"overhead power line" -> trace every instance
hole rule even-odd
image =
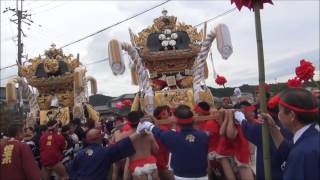
[[[6,66],[1,68],[0,70],[2,70],[16,66],[16,64],[11,64],[13,65]]]
[[[118,22],[107,27],[95,32],[84,37],[67,44],[59,48],[64,48],[66,47],[74,44],[81,41],[93,36],[102,32],[125,22],[134,18],[147,12],[152,10],[165,4],[171,1],[172,0],[169,0],[165,1],[157,5],[143,11],[133,16],[127,18]]]
[[[233,9],[230,9],[218,15],[204,21],[194,26],[195,27],[197,27],[205,23],[206,22],[210,22],[219,18],[223,16],[227,15],[236,10],[236,8],[231,8]],[[108,60],[108,57],[97,61],[95,61],[87,64],[85,65],[90,65],[100,63],[104,61]],[[15,66],[17,65],[15,64],[5,67],[1,68],[0,70],[1,70]],[[169,2],[167,1],[166,1],[162,3],[163,4]],[[61,48],[68,46],[69,46],[68,44],[64,46]],[[77,42],[82,41],[80,40],[84,38],[82,38],[79,40]],[[73,44],[76,43],[76,42],[73,42]],[[157,6],[161,5],[160,4],[158,5]],[[69,43],[70,44],[71,46],[71,43]],[[154,6],[153,8],[155,8]],[[99,32],[98,30],[97,32]]]
[[[229,14],[237,9],[238,8],[233,8],[231,9],[230,9],[214,17],[200,23],[194,26],[195,27],[197,27],[205,23],[206,21],[207,23],[217,19],[221,17]]]

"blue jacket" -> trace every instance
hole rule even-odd
[[[208,143],[208,136],[203,132],[196,130],[191,127],[186,128],[182,128],[181,132],[169,131],[164,131],[159,128],[155,127],[152,130],[154,136],[160,140],[172,154],[171,159],[171,166],[176,176],[183,177],[193,178],[194,177],[202,177],[207,175],[207,165]]]
[[[246,138],[257,147],[256,162],[256,179],[259,180],[264,180],[264,174],[263,153],[262,132],[262,125],[258,124],[251,123],[245,120],[246,121],[243,121],[241,125],[243,131]],[[269,137],[270,141],[270,147],[271,165],[271,169],[272,179],[275,180],[282,180],[282,175],[283,177],[281,166],[285,160],[285,157],[283,157],[283,153],[278,152],[274,143],[272,140],[271,136]],[[292,134],[286,129],[282,127],[280,123],[277,123],[280,127],[281,132],[286,140],[291,141],[292,137]]]
[[[314,124],[308,128],[291,148],[285,140],[279,148],[279,151],[285,152],[289,152],[288,157],[284,171],[283,180],[320,180],[320,131],[315,128],[315,124]]]
[[[124,158],[133,155],[135,151],[131,141],[129,138],[125,138],[117,143],[108,147],[104,147],[100,144],[88,144],[86,148],[82,149],[77,155],[74,160],[71,171],[71,175],[70,179],[75,180],[104,180],[107,178],[108,174],[111,164]]]

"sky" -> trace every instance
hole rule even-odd
[[[58,1],[24,0],[24,9],[31,13],[34,22],[31,26],[23,25],[24,32],[28,36],[23,38],[24,52],[31,58],[43,53],[53,43],[60,47],[136,14],[156,5],[164,1]],[[274,5],[266,4],[261,12],[266,78],[267,83],[285,82],[295,76],[294,70],[299,64],[300,59],[309,59],[317,69],[315,79],[319,79],[319,1],[313,0],[307,1],[289,0],[287,1],[274,1]],[[122,42],[130,42],[128,30],[129,26],[135,34],[152,24],[153,19],[159,17],[163,9],[168,10],[168,15],[176,15],[179,21],[192,25],[198,24],[227,11],[235,7],[229,0],[211,1],[169,1],[164,5],[80,42],[62,49],[65,53],[80,54],[80,60],[84,65],[108,57],[107,44],[111,39],[117,39]],[[217,73],[226,77],[228,87],[236,87],[245,84],[258,84],[258,68],[254,13],[245,8],[240,11],[236,10],[231,13],[216,19],[208,23],[208,31],[214,28],[218,23],[225,23],[229,29],[233,46],[233,53],[228,60],[223,60],[216,47],[215,41],[212,47],[214,65]],[[114,76],[107,61],[87,66],[87,73],[97,79],[98,85],[98,93],[112,96],[116,96],[127,93],[135,93],[139,87],[131,85],[128,57],[125,55],[126,72],[119,76]],[[12,13],[1,13],[1,68],[15,63],[17,51],[16,44],[16,25],[9,21]],[[18,70],[14,67],[1,70],[1,86],[5,86],[6,78],[16,74]],[[206,81],[207,86],[219,87],[214,81],[211,62],[208,58],[209,77]],[[1,12],[7,7],[15,8],[15,0],[1,1]]]

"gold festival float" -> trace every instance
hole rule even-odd
[[[217,48],[223,59],[227,59],[232,53],[232,46],[229,31],[226,25],[222,24],[218,25],[206,35],[206,29],[199,31],[194,27],[181,22],[177,22],[177,17],[173,16],[167,16],[167,11],[163,9],[162,15],[154,20],[152,25],[135,35],[129,28],[131,43],[126,43],[120,42],[114,39],[109,42],[108,47],[110,65],[114,75],[121,75],[125,70],[124,61],[122,57],[122,50],[127,52],[131,61],[131,71],[132,83],[139,86],[139,90],[133,103],[132,110],[140,108],[146,112],[151,114],[156,106],[163,105],[168,105],[173,108],[179,104],[185,104],[192,107],[198,102],[205,101],[212,105],[214,101],[210,89],[206,86],[205,81],[208,77],[208,69],[206,60],[213,41],[216,39],[217,43]]]
[[[80,118],[83,122],[88,118],[95,120],[99,120],[99,114],[88,103],[88,84],[90,81],[91,87],[91,93],[96,95],[97,89],[97,84],[95,79],[90,76],[86,76],[86,70],[79,60],[79,55],[75,58],[71,55],[65,55],[61,49],[57,49],[53,43],[52,47],[45,51],[44,57],[39,56],[31,59],[22,65],[23,64],[18,64],[18,71],[21,77],[14,77],[7,82],[7,99],[8,103],[13,104],[17,102],[16,87],[17,83],[19,91],[27,95],[30,109],[27,115],[26,121],[28,125],[33,125],[37,119],[40,119],[40,123],[44,124],[52,118],[57,118],[64,124],[68,124],[71,118]]]

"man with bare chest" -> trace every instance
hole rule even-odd
[[[158,146],[156,142],[156,141],[151,133],[143,132],[142,131],[139,135],[139,139],[135,145],[134,143],[134,147],[136,151],[136,153],[132,156],[130,158],[129,168],[128,166],[129,171],[132,176],[133,180],[146,180],[152,178],[153,180],[157,180],[159,179],[158,174],[156,163],[156,158],[151,153],[155,154],[158,150]],[[143,117],[143,112],[133,111],[128,114],[128,121],[133,130],[135,131],[139,123],[141,118]]]

